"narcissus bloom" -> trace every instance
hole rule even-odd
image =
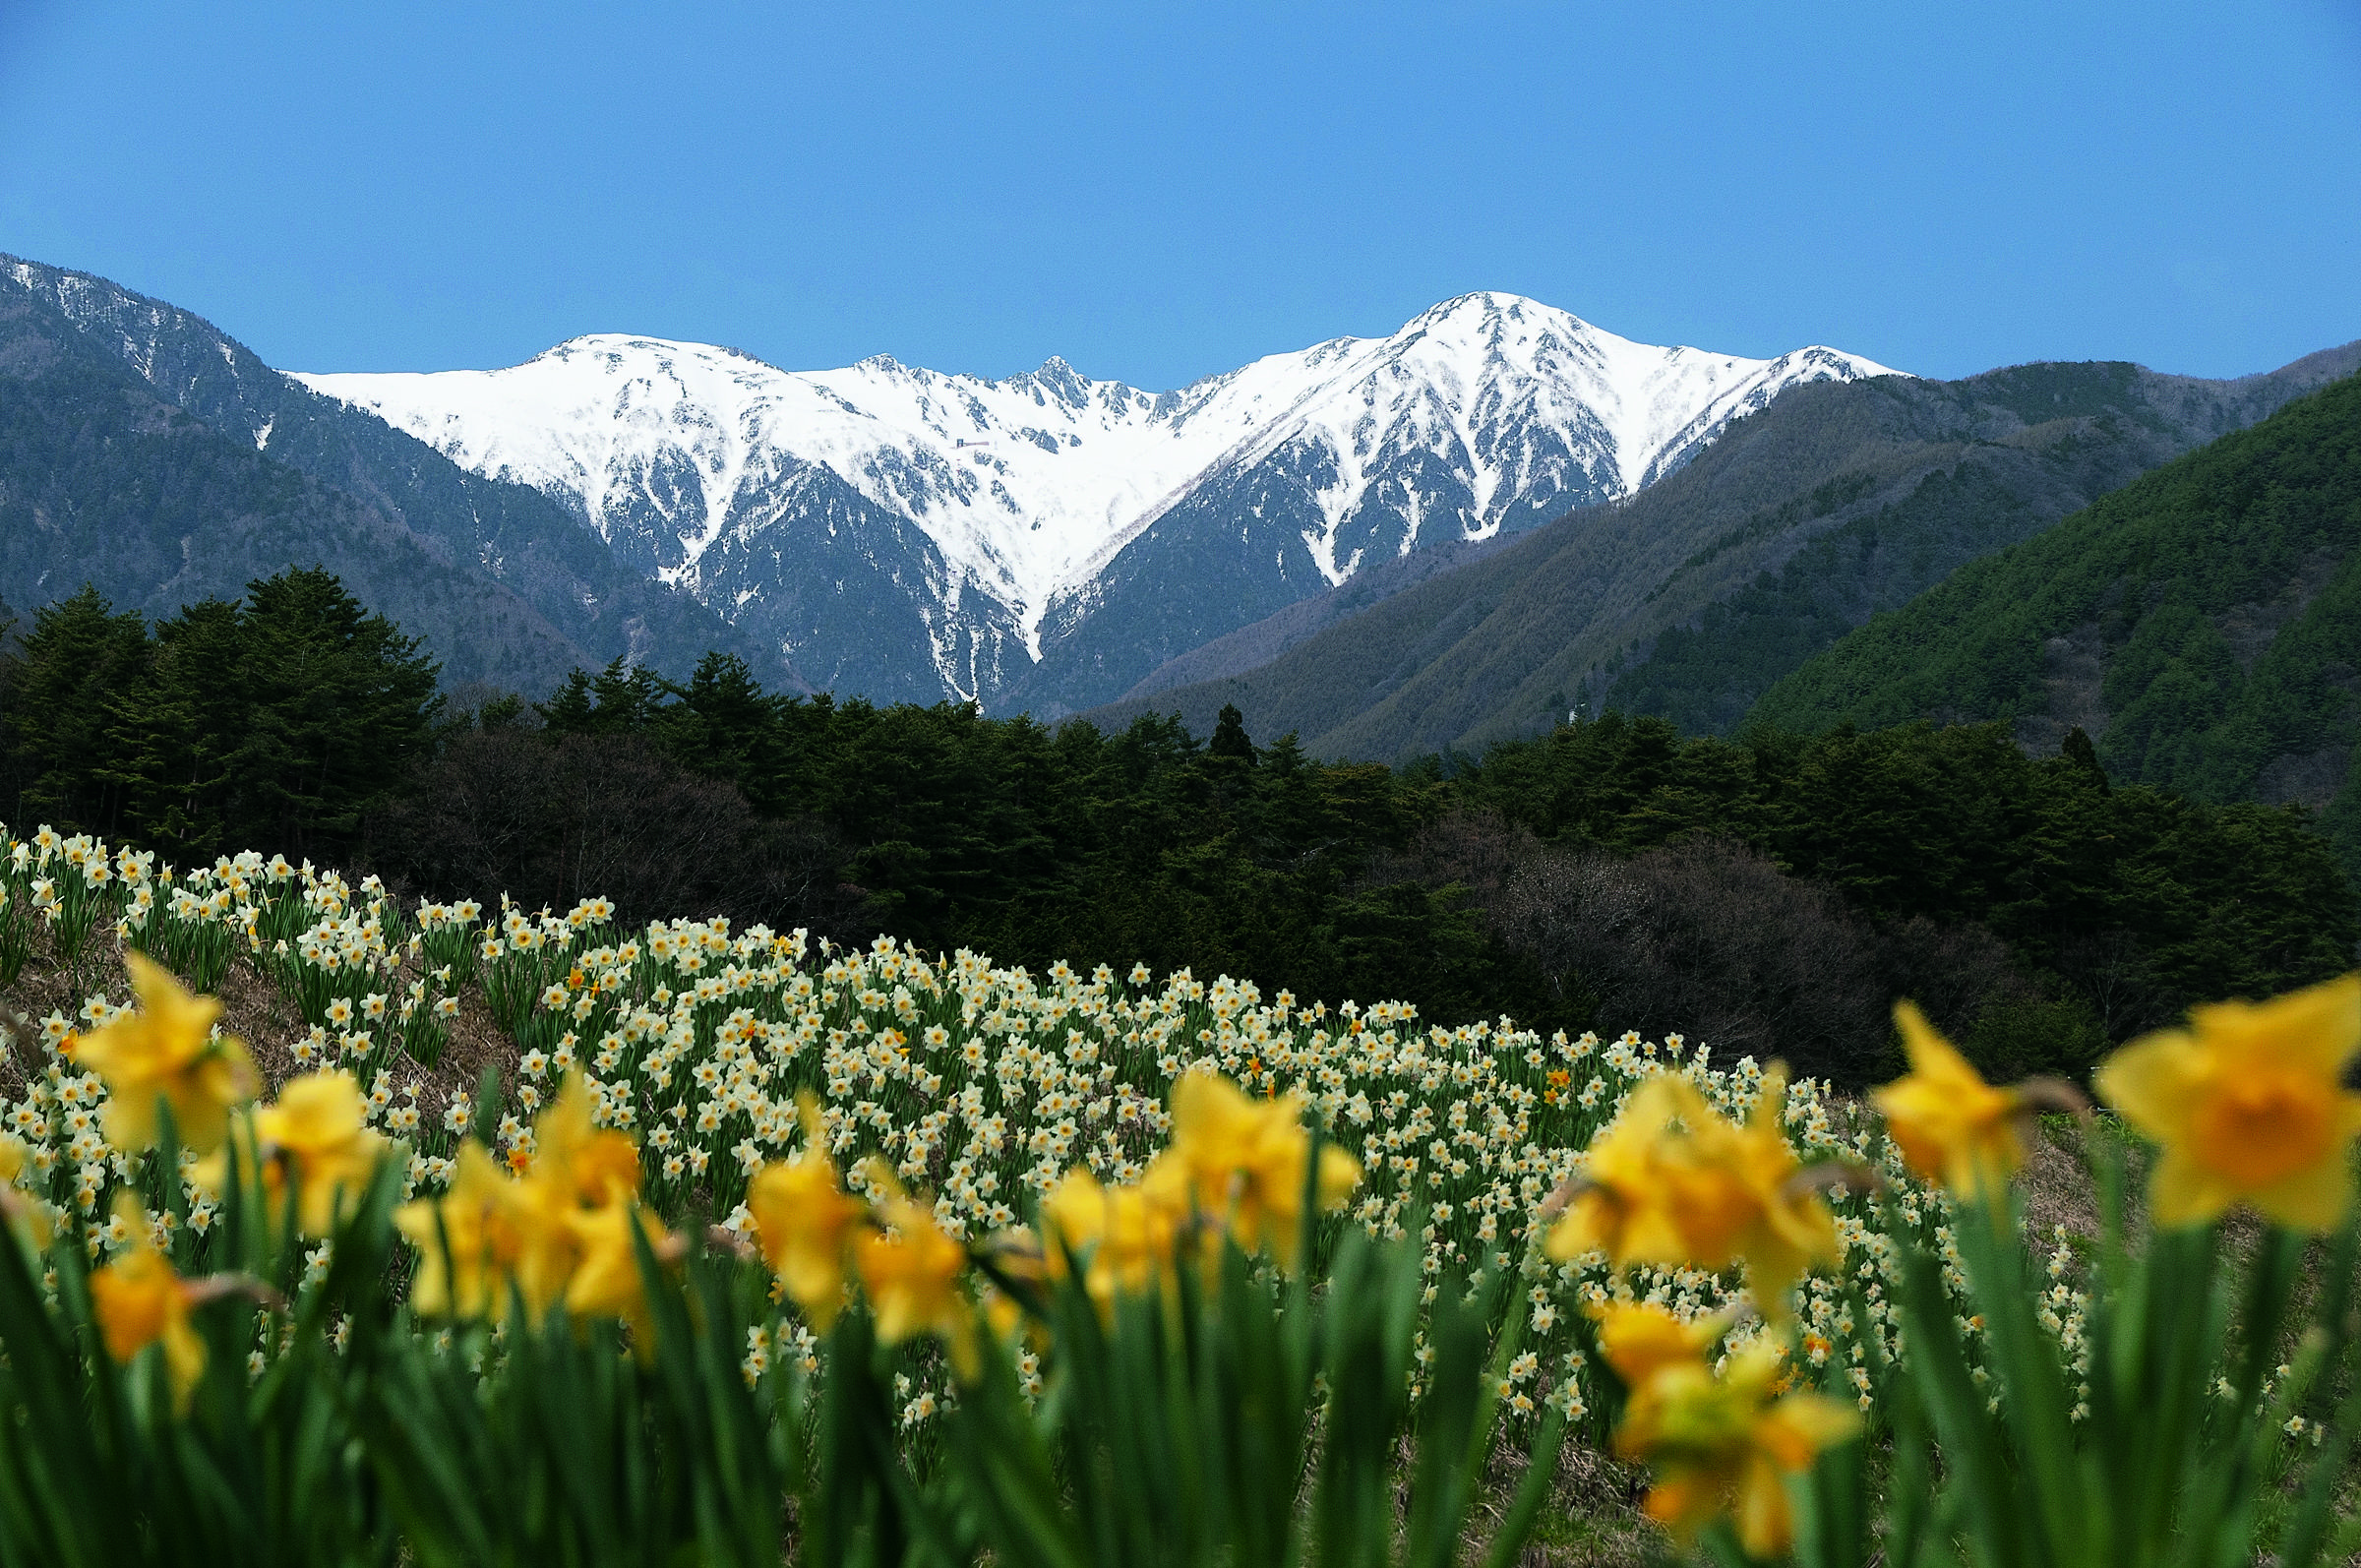
[[[394,1223],[421,1253],[420,1269],[410,1297],[414,1309],[427,1316],[497,1317],[507,1309],[510,1282],[525,1247],[524,1220],[519,1211],[519,1185],[507,1177],[482,1144],[467,1140],[460,1147],[450,1188],[440,1200],[417,1199],[395,1210]]]
[[[865,1236],[857,1246],[856,1264],[876,1316],[878,1338],[888,1345],[930,1332],[944,1339],[956,1372],[964,1379],[972,1379],[978,1365],[971,1307],[959,1285],[967,1260],[965,1249],[938,1227],[930,1211],[922,1205],[898,1196],[883,1204],[883,1216],[893,1233]]]
[[[266,1159],[265,1182],[275,1191],[284,1181],[281,1167],[294,1180],[298,1227],[307,1235],[325,1236],[333,1231],[340,1210],[358,1201],[371,1179],[385,1140],[366,1125],[366,1098],[351,1074],[338,1070],[309,1074],[287,1082],[276,1102],[254,1112],[254,1128]]]
[[[89,1289],[107,1353],[117,1361],[127,1363],[149,1345],[160,1342],[175,1401],[183,1404],[205,1368],[208,1349],[188,1321],[193,1289],[148,1239],[145,1225],[134,1222],[138,1239],[107,1266],[90,1276]]]
[[[2152,1034],[2122,1049],[2099,1067],[2093,1081],[2101,1097],[2163,1150],[2150,1182],[2150,1210],[2158,1224],[2173,1226],[2207,1222],[2242,1200],[2278,1224],[2317,1233],[2338,1226],[2350,1198],[2346,1147],[2361,1126],[2361,1097],[2343,1088],[2342,1073],[2361,1044],[2361,975],[2350,975],[2262,1003],[2227,1001],[2192,1008],[2188,1027]]]
[[[1157,1158],[1139,1182],[1106,1188],[1084,1168],[1071,1169],[1043,1201],[1042,1216],[1048,1235],[1046,1261],[1051,1277],[1063,1278],[1069,1254],[1085,1263],[1085,1287],[1103,1310],[1110,1308],[1117,1295],[1144,1293],[1171,1262],[1176,1241],[1190,1221],[1190,1178],[1185,1165],[1168,1153]]]
[[[169,1105],[182,1146],[203,1154],[217,1148],[224,1137],[229,1108],[254,1098],[262,1082],[243,1044],[231,1037],[212,1038],[212,1030],[222,1009],[217,998],[194,996],[166,970],[134,949],[125,953],[125,964],[141,1006],[81,1040],[74,1050],[77,1061],[101,1073],[112,1096],[105,1112],[105,1134],[118,1148],[135,1151],[155,1145],[158,1099]]]
[[[544,1184],[553,1199],[567,1205],[600,1205],[636,1196],[641,1185],[637,1150],[629,1134],[595,1126],[595,1100],[582,1075],[571,1073],[559,1096],[536,1120],[529,1178]]]
[[[2001,1188],[2023,1164],[2025,1152],[2021,1128],[2027,1107],[2020,1093],[1987,1084],[1970,1063],[1928,1022],[1913,1002],[1898,1002],[1894,1015],[1912,1070],[1906,1076],[1873,1092],[1871,1099],[1885,1116],[1889,1132],[1910,1169],[1923,1177],[1941,1181],[1956,1197],[1967,1198]]]
[[[1594,1310],[1601,1353],[1628,1390],[1638,1391],[1659,1371],[1673,1365],[1705,1365],[1706,1354],[1730,1326],[1729,1312],[1684,1321],[1661,1305],[1647,1302],[1609,1302]]]
[[[1195,1191],[1197,1208],[1208,1220],[1228,1225],[1242,1249],[1266,1251],[1284,1266],[1293,1268],[1301,1236],[1311,1138],[1302,1123],[1302,1105],[1295,1095],[1256,1101],[1215,1073],[1199,1071],[1185,1074],[1174,1088],[1172,1155],[1183,1163]],[[1341,1203],[1361,1178],[1360,1163],[1339,1147],[1322,1144],[1313,1200],[1323,1212]]]
[[[636,1226],[659,1263],[670,1263],[685,1252],[685,1243],[648,1219],[636,1203],[620,1201],[576,1211],[568,1218],[580,1248],[579,1261],[569,1282],[565,1298],[568,1311],[577,1317],[608,1316],[622,1319],[632,1327],[634,1350],[643,1357],[653,1351],[655,1326],[633,1232]]]
[[[755,1222],[764,1259],[788,1295],[817,1328],[825,1333],[843,1304],[848,1243],[864,1208],[841,1189],[833,1164],[814,1147],[792,1161],[764,1166],[751,1180],[746,1201]]]
[[[1776,1071],[1767,1077],[1749,1121],[1741,1127],[1715,1112],[1691,1082],[1675,1073],[1651,1077],[1633,1093],[1618,1116],[1590,1144],[1586,1185],[1544,1239],[1546,1255],[1561,1262],[1602,1249],[1616,1268],[1635,1263],[1719,1270],[1743,1260],[1756,1305],[1768,1320],[1785,1321],[1789,1291],[1812,1261],[1834,1262],[1840,1256],[1833,1219],[1818,1195],[1798,1179],[1799,1163],[1780,1130],[1785,1079]]]
[[[1834,1401],[1812,1393],[1777,1394],[1786,1376],[1778,1349],[1764,1344],[1732,1356],[1719,1378],[1700,1360],[1679,1360],[1661,1365],[1634,1391],[1614,1439],[1618,1455],[1647,1462],[1655,1478],[1644,1510],[1684,1539],[1718,1516],[1730,1515],[1746,1552],[1761,1559],[1782,1556],[1793,1541],[1793,1516],[1784,1478],[1809,1469],[1820,1451],[1848,1438],[1859,1428],[1856,1414]]]

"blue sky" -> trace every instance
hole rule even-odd
[[[1158,389],[1339,333],[1382,334],[1432,301],[1481,287],[1529,293],[1631,337],[1760,355],[1818,340],[1929,375],[2037,358],[2126,358],[2202,376],[2245,374],[2361,334],[2361,9],[2346,0],[1928,5],[1206,4],[299,4],[0,0],[0,249],[96,271],[200,312],[287,369],[425,369],[511,364],[576,332],[625,331],[728,343],[795,369],[884,353],[940,369],[1005,375],[1059,352],[1087,373]]]

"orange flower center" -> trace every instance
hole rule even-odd
[[[1698,1264],[1711,1268],[1723,1267],[1736,1255],[1738,1239],[1762,1215],[1762,1204],[1733,1174],[1717,1168],[1667,1173],[1664,1202]]]
[[[2285,1072],[2250,1072],[2217,1083],[2197,1110],[2192,1128],[2194,1152],[2203,1165],[2249,1188],[2267,1186],[2317,1164],[2329,1154],[2335,1137],[2332,1123],[2333,1092],[2317,1083]]]

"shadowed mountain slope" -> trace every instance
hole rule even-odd
[[[508,588],[456,563],[441,541],[423,537],[385,513],[281,464],[157,396],[150,384],[51,310],[21,291],[0,290],[0,598],[33,608],[91,583],[117,606],[160,618],[209,595],[236,599],[249,581],[293,567],[327,566],[365,603],[424,638],[443,663],[446,683],[480,681],[526,692],[546,691],[588,655]]]
[[[533,489],[469,473],[419,440],[272,369],[242,344],[188,311],[88,274],[0,255],[0,294],[52,314],[145,382],[152,394],[202,421],[223,436],[355,499],[438,549],[454,567],[500,582],[598,666],[620,656],[683,678],[707,648],[741,652],[766,682],[804,689],[794,670],[691,597],[627,566],[561,505]]]

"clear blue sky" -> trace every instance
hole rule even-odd
[[[1631,337],[1760,355],[1818,340],[1936,376],[2034,358],[2129,358],[2187,374],[2240,375],[2361,335],[2361,7],[2350,0],[1969,4],[504,4],[0,0],[0,249],[92,271],[198,311],[287,369],[421,369],[511,364],[575,333],[617,330],[735,344],[791,369],[841,364],[878,351],[936,368],[1004,375],[1060,352],[1085,372],[1158,389],[1338,333],[1381,334],[1432,301],[1481,287],[1529,293]]]

